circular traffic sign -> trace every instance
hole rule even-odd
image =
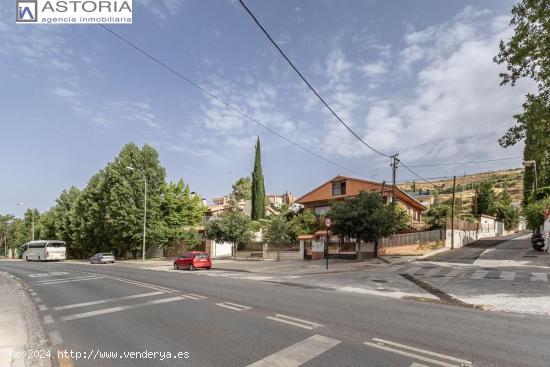
[[[330,218],[326,218],[325,221],[325,225],[327,228],[331,227],[332,222]]]

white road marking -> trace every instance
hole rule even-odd
[[[34,300],[36,303],[41,303],[42,301],[40,297],[35,297]]]
[[[269,316],[265,317],[268,319],[288,324],[311,330],[315,328],[322,327],[323,325],[309,321],[289,316],[281,314],[276,314],[275,317]]]
[[[222,302],[220,303],[216,303],[215,305],[226,308],[231,309],[237,311],[245,311],[251,309],[251,307],[245,306],[230,302]]]
[[[45,324],[50,324],[54,323],[54,320],[52,316],[50,315],[44,315],[43,318]]]
[[[472,363],[469,361],[446,355],[441,354],[418,348],[378,338],[373,338],[374,343],[370,342],[364,342],[365,345],[413,358],[421,361],[444,367],[457,367],[466,366],[471,367]],[[446,361],[437,360],[432,358],[426,357],[426,355],[446,360]],[[394,347],[401,348],[401,349],[392,348]],[[421,353],[417,354],[411,352]]]
[[[94,275],[100,275],[105,278],[136,285],[161,291],[167,292],[170,293],[174,292],[178,292],[177,290],[161,286],[159,286],[147,283],[136,281],[124,278],[117,277],[105,275],[103,274],[94,273]],[[93,273],[88,273],[91,274]]]
[[[167,298],[145,302],[136,304],[121,306],[114,307],[87,312],[76,314],[63,316],[59,319],[62,321],[66,321],[84,318],[105,314],[127,310],[149,306],[159,304],[167,303],[181,300],[186,299],[182,297],[179,296],[175,297]]]
[[[59,331],[55,330],[56,331],[51,331],[49,334],[49,338],[52,345],[59,345],[63,344],[63,340]]]
[[[515,276],[516,276],[516,272],[510,271],[501,271],[499,278],[503,280],[514,280]]]
[[[548,282],[548,278],[546,273],[531,273],[530,281],[537,281]]]
[[[423,268],[420,267],[413,267],[409,269],[406,272],[407,274],[412,275]]]
[[[470,279],[479,279],[483,278],[487,275],[489,271],[483,270],[476,270],[470,277]]]
[[[132,299],[146,297],[153,296],[166,293],[158,291],[157,292],[153,292],[133,295],[120,297],[104,299],[93,301],[85,302],[54,307],[53,310],[61,310],[88,306],[121,300]]]
[[[208,297],[204,296],[191,293],[190,293],[182,295],[182,297],[183,297],[195,300],[200,300],[205,299]]]
[[[439,267],[435,267],[437,268],[433,268],[428,271],[423,275],[426,276],[431,276],[435,275],[441,271],[443,269]]]
[[[314,335],[291,346],[283,349],[263,359],[249,365],[247,367],[297,367],[302,365],[337,345],[342,342],[338,340],[319,335]]]
[[[463,273],[463,271],[458,269],[453,269],[452,271],[445,275],[448,277],[454,277],[459,275]]]
[[[408,367],[429,367],[429,366],[417,363],[418,362],[414,362]]]
[[[44,311],[48,310],[48,307],[43,304],[39,304],[41,305],[38,305],[39,311]]]
[[[56,284],[64,283],[69,282],[76,282],[80,281],[93,280],[105,278],[102,276],[98,276],[96,277],[85,277],[73,278],[65,280],[53,280],[45,282],[41,282],[33,283],[34,286],[38,286]]]

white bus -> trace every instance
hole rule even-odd
[[[58,260],[66,260],[66,245],[64,241],[56,240],[39,240],[29,242],[21,246],[22,258],[28,261],[35,260],[39,261]]]

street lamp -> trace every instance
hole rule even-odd
[[[535,194],[538,190],[537,164],[535,160],[527,160],[523,162],[523,166],[527,167],[531,167],[531,165],[534,169],[534,188]]]
[[[147,200],[147,181],[145,173],[143,171],[139,171],[142,174],[144,181],[144,208],[143,229],[143,234],[142,255],[142,260],[145,261],[146,239],[146,222]],[[129,166],[125,168],[132,171],[138,171],[137,169]]]
[[[31,209],[32,226],[32,240],[33,242],[35,238],[34,235],[35,231],[34,226],[34,209]],[[20,202],[16,204],[19,206],[23,206],[25,204],[21,202]]]

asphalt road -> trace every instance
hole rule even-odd
[[[160,272],[108,265],[85,265],[57,263],[13,262],[0,262],[0,270],[8,271],[29,284],[54,350],[73,352],[71,360],[60,361],[62,365],[91,366],[247,366],[255,362],[254,366],[468,366],[470,361],[474,366],[547,366],[550,354],[550,319],[546,317],[481,311],[449,306],[365,295],[349,294],[303,286],[215,277],[187,277],[177,272]],[[143,357],[143,351],[169,353],[179,358],[162,359],[161,355]],[[133,358],[123,353],[142,352]]]

